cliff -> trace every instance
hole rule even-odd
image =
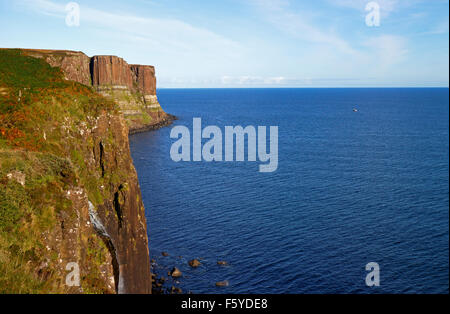
[[[136,70],[117,57],[90,58],[79,52],[0,49],[0,293],[151,293],[151,281],[145,213],[136,172],[130,155],[128,138],[130,117],[124,119],[123,106],[114,101],[110,95],[101,96],[93,89],[106,86],[125,86],[132,96],[144,92],[154,97],[154,69]],[[75,264],[80,269],[79,285],[67,285],[72,273]],[[145,106],[144,96],[139,105]]]
[[[96,91],[118,103],[120,109],[126,120],[129,127],[130,133],[134,133],[158,128],[162,126],[170,124],[174,117],[165,113],[159,104],[156,93],[156,82],[155,67],[146,65],[129,65],[124,59],[114,56],[94,56],[91,58],[81,52],[53,50],[38,50],[26,49],[22,52],[29,56],[43,59],[52,66],[61,68],[66,79],[75,81],[85,85],[92,86]]]

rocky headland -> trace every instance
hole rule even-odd
[[[138,180],[130,153],[128,135],[136,132],[154,129],[171,123],[174,118],[163,111],[157,99],[155,70],[152,66],[130,65],[121,58],[113,56],[86,56],[83,52],[21,49],[0,49],[0,293],[151,293],[152,287],[145,212]],[[74,272],[79,267],[79,284],[73,285]]]
[[[104,55],[89,57],[82,52],[51,50],[41,50],[23,49],[23,53],[30,56],[43,59],[52,66],[61,68],[66,79],[78,82],[85,85],[91,86],[99,93],[106,97],[114,100],[118,105],[127,122],[130,134],[157,129],[171,124],[175,117],[164,112],[158,101],[156,93],[156,85],[157,83],[154,66],[144,65],[129,64],[122,58],[115,56],[108,56]]]

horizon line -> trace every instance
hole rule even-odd
[[[270,87],[157,87],[157,91],[159,89],[350,89],[348,88],[357,89],[449,89],[449,86],[365,86],[361,87],[361,86],[337,87],[275,87]]]

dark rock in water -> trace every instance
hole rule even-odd
[[[229,286],[229,282],[227,281],[223,281],[219,282],[216,282],[216,286],[219,287],[225,287]]]
[[[171,293],[174,294],[180,294],[182,293],[182,289],[181,288],[172,286],[171,289]]]
[[[178,268],[174,267],[170,273],[170,276],[174,277],[172,278],[177,278],[182,276],[182,273]]]
[[[225,261],[218,261],[217,264],[221,266],[226,266],[229,264]]]
[[[166,252],[162,252],[162,254],[161,252],[162,256],[167,257],[170,255]]]
[[[196,268],[200,266],[202,264],[196,259],[194,259],[188,262],[188,263],[192,268]]]

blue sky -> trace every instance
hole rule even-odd
[[[92,1],[76,0],[80,8],[80,26],[67,27],[65,6],[70,1],[50,0],[0,0],[0,47],[63,49],[82,51],[89,55],[108,54],[121,56],[130,63],[152,64],[156,66],[159,87],[306,87],[449,86],[449,0],[377,0],[381,11],[380,27],[367,27],[365,20],[368,13],[365,8],[369,0],[208,0],[130,0],[126,1],[102,0]]]

